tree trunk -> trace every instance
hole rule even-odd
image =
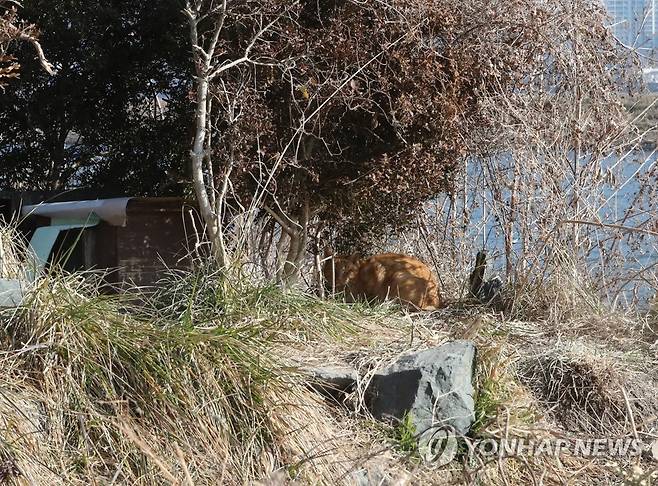
[[[213,255],[220,267],[224,267],[228,263],[220,229],[220,214],[215,213],[212,206],[207,184],[213,185],[212,181],[206,182],[204,175],[204,163],[206,156],[206,146],[208,115],[207,111],[209,82],[200,71],[204,68],[199,67],[197,79],[197,96],[195,114],[195,135],[191,155],[193,184],[201,215],[207,229],[208,237],[211,243]]]

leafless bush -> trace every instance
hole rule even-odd
[[[563,310],[590,309],[601,295],[614,304],[643,304],[658,288],[658,250],[657,157],[655,147],[646,144],[647,134],[637,128],[647,111],[631,116],[621,108],[621,94],[639,89],[636,53],[621,46],[606,28],[605,12],[595,3],[552,2],[542,18],[551,32],[544,41],[550,54],[539,67],[562,66],[556,69],[538,69],[519,90],[488,93],[479,100],[491,123],[489,131],[476,131],[468,157],[455,179],[454,191],[427,204],[417,228],[398,239],[394,246],[425,256],[435,263],[451,293],[460,294],[477,249],[488,249],[497,270],[506,276],[525,310],[561,306]]]
[[[275,267],[265,272],[292,281],[305,261],[308,248],[315,252],[328,242],[342,249],[369,251],[400,246],[435,263],[452,294],[458,292],[477,246],[488,248],[518,292],[548,277],[565,254],[579,268],[587,268],[593,291],[604,289],[613,301],[640,280],[656,285],[655,267],[630,262],[655,251],[655,162],[652,155],[637,159],[643,140],[621,104],[622,94],[639,88],[638,60],[612,36],[602,4],[589,0],[546,2],[535,0],[457,2],[453,0],[372,2],[342,1],[297,1],[285,3],[255,0],[231,3],[199,1],[188,4],[188,18],[196,30],[197,80],[205,79],[206,87],[197,86],[197,191],[205,191],[206,223],[220,233],[222,252]],[[616,203],[632,183],[637,190],[626,208]]]
[[[460,269],[450,285],[452,292],[459,292],[459,283],[465,279],[475,251],[484,247],[489,251],[497,271],[504,273],[517,292],[528,294],[531,303],[538,304],[542,301],[557,303],[562,300],[558,295],[579,294],[578,303],[603,297],[609,302],[628,305],[646,302],[658,289],[658,249],[657,159],[655,149],[646,149],[640,136],[629,144],[621,137],[601,141],[579,154],[569,146],[549,146],[540,134],[528,135],[528,143],[542,145],[540,153],[524,147],[510,147],[506,154],[471,158],[462,174],[463,179],[454,194],[440,198],[430,205],[420,224],[420,231],[406,243],[417,253],[429,254],[442,263],[440,269],[449,273],[451,268]],[[579,307],[572,302],[570,310]]]

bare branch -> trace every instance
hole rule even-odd
[[[51,75],[56,75],[57,71],[53,65],[46,59],[44,52],[41,45],[37,39],[33,36],[22,33],[19,37],[20,40],[25,41],[31,44],[34,48],[37,54],[37,57],[42,67],[47,73]]]
[[[246,48],[243,55],[239,58],[221,65],[213,69],[208,77],[211,80],[227,70],[232,68],[245,62],[250,61],[249,56],[256,44],[266,32],[270,30],[275,24],[279,22],[288,9],[280,14],[256,33]],[[221,24],[223,26],[225,15],[222,15]],[[297,4],[299,2],[295,2],[291,7]],[[215,43],[216,45],[216,39],[214,39]]]
[[[267,205],[263,203],[262,207],[272,217],[287,234],[292,235],[296,233],[294,229],[283,220],[283,218]]]

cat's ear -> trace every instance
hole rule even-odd
[[[334,255],[334,253],[332,249],[328,246],[325,246],[324,249],[324,257],[327,258],[328,258]]]
[[[349,261],[354,263],[361,259],[361,255],[358,253],[352,253],[348,258]]]

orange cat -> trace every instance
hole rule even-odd
[[[348,300],[361,299],[380,301],[391,299],[397,299],[403,304],[415,309],[424,310],[431,310],[441,307],[442,303],[437,283],[429,267],[419,260],[413,257],[401,254],[388,253],[375,255],[367,258],[360,258],[356,255],[347,256],[331,256],[325,261],[323,272],[329,289],[344,293]]]

